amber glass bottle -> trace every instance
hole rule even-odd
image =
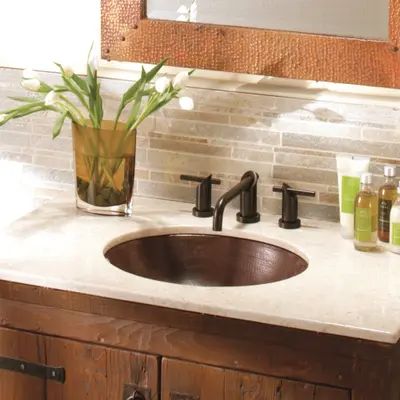
[[[396,167],[392,166],[384,166],[385,183],[380,188],[378,194],[379,211],[378,226],[378,237],[380,241],[387,243],[389,242],[390,234],[390,214],[392,206],[395,201],[397,197]]]
[[[378,214],[378,197],[372,188],[372,174],[368,173],[364,173],[361,177],[361,189],[356,197],[355,202],[354,239],[354,245],[357,250],[364,251],[374,251],[377,247],[377,236]]]

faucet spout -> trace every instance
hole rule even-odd
[[[240,212],[237,216],[238,221],[246,223],[252,223],[260,221],[260,216],[257,210],[257,188],[258,174],[252,171],[248,171],[243,176],[240,182],[219,198],[216,204],[213,219],[213,231],[222,231],[223,217],[226,205],[239,195],[241,196]]]

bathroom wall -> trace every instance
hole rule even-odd
[[[21,68],[31,67],[38,70],[57,71],[54,61],[73,66],[76,71],[84,72],[87,54],[92,42],[100,43],[100,0],[69,0],[65,2],[50,0],[37,0],[33,1],[21,0],[0,0],[0,7],[1,22],[0,27],[0,67]]]
[[[272,193],[272,184],[288,183],[296,187],[315,190],[317,195],[316,199],[301,199],[301,212],[303,216],[334,220],[338,219],[338,203],[334,153],[341,152],[368,155],[373,159],[371,170],[376,176],[376,185],[382,182],[381,174],[385,163],[400,164],[400,108],[380,105],[350,104],[343,101],[331,102],[255,94],[249,94],[202,89],[187,89],[186,93],[195,99],[196,107],[194,111],[183,111],[174,103],[146,121],[139,131],[137,147],[136,194],[192,202],[194,197],[194,185],[180,181],[179,174],[205,175],[211,173],[223,181],[222,186],[215,188],[215,197],[237,182],[242,174],[251,168],[260,174],[261,183],[259,191],[260,206],[264,212],[280,213],[280,196]],[[61,137],[53,141],[51,137],[51,129],[54,117],[50,113],[12,122],[0,129],[0,160],[2,168],[6,168],[8,163],[19,162],[22,166],[23,179],[33,185],[69,190],[73,190],[72,144],[69,126],[64,129]],[[0,111],[14,104],[6,96],[23,94],[19,84],[21,70],[0,68]],[[104,80],[103,87],[106,93],[106,114],[112,117],[120,94],[130,82],[114,80]],[[52,73],[42,73],[42,79],[56,81],[58,76]]]

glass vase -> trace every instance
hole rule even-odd
[[[78,208],[90,213],[109,215],[131,215],[134,183],[136,143],[136,131],[127,132],[125,125],[120,123],[114,128],[114,121],[103,121],[100,129],[89,125],[83,126],[73,123],[72,129],[75,169],[76,204]]]

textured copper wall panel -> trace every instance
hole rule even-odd
[[[400,0],[391,0],[390,17],[390,35],[392,44],[396,47],[400,47]]]
[[[397,47],[400,42],[400,0],[392,0],[391,9],[391,42],[372,41],[278,31],[154,20],[145,19],[145,0],[102,0],[102,53],[104,58],[115,60],[154,63],[165,57],[169,58],[168,65],[254,74],[268,75],[287,78],[306,79],[400,88],[400,53]]]

